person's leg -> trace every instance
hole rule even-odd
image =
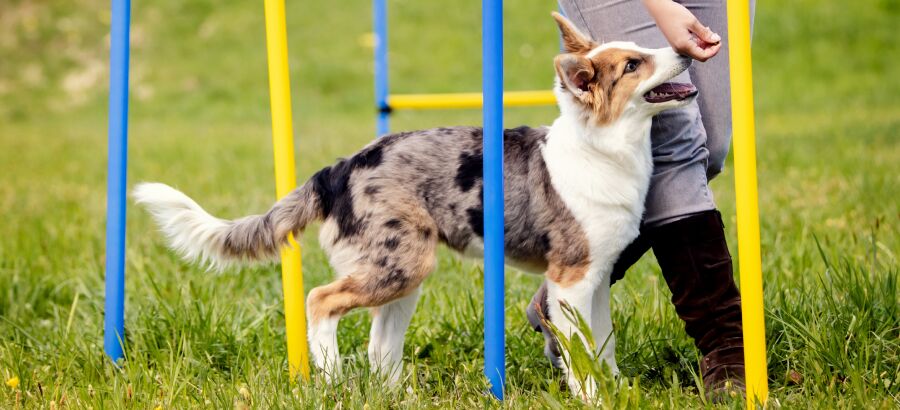
[[[716,210],[699,214],[657,228],[651,236],[652,247],[673,295],[672,300],[678,314],[685,322],[686,333],[693,337],[698,348],[704,355],[701,368],[708,394],[715,396],[725,388],[725,381],[729,380],[743,387],[744,369],[741,298],[733,279],[731,255],[728,251],[721,217]],[[732,130],[728,31],[726,2],[722,0],[688,0],[680,2],[702,22],[722,36],[723,45],[716,57],[701,64],[693,64],[689,71],[691,79],[700,91],[698,102],[704,129],[707,135],[706,145],[709,153],[706,179],[711,180],[722,171],[731,143]],[[749,5],[752,31],[756,0],[749,0]]]
[[[731,271],[731,259],[724,241],[723,226],[709,223],[711,217],[719,220],[707,179],[710,157],[707,145],[707,135],[700,113],[703,107],[696,103],[683,109],[664,112],[654,119],[651,135],[653,148],[654,166],[641,235],[622,255],[614,270],[613,279],[618,279],[651,245],[673,293],[673,303],[704,356],[704,380],[708,387],[716,387],[729,378],[743,377],[743,355],[738,360],[732,352],[741,351],[740,326],[740,302]],[[560,4],[565,14],[581,29],[599,41],[630,40],[647,47],[664,47],[668,44],[640,2],[602,2],[578,0],[562,0]],[[718,148],[721,157],[713,160],[723,162],[731,135],[722,133],[722,121],[730,125],[730,115],[721,119],[716,117],[717,143],[724,139],[724,149]],[[540,289],[529,307],[529,319],[538,330],[541,326],[534,308],[542,304],[544,312],[548,311]],[[724,83],[706,80],[704,88],[698,86],[701,95],[721,93],[717,86],[729,87],[726,76]],[[672,257],[674,248],[698,254],[697,263],[689,264],[682,259]],[[719,20],[706,23],[722,34],[725,22]],[[699,70],[703,76],[716,75],[716,70]],[[551,343],[544,351],[552,359],[554,348]],[[722,60],[727,74],[727,54],[712,60]],[[681,230],[700,231],[690,235],[677,235]],[[678,81],[693,81],[686,72]],[[718,261],[711,265],[699,264],[701,260]],[[726,111],[731,102],[721,102]],[[710,120],[721,112],[709,113]],[[712,104],[708,99],[704,106]]]
[[[693,338],[697,347],[704,356],[701,365],[701,372],[708,396],[716,397],[727,387],[725,381],[731,381],[734,387],[742,388],[744,376],[743,338],[740,294],[733,279],[732,261],[724,235],[724,225],[718,210],[709,210],[673,222],[645,229],[645,234],[648,238],[667,284],[672,293],[672,300],[677,314],[685,323],[686,333]]]

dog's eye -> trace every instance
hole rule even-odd
[[[640,62],[639,60],[629,60],[626,65],[624,71],[626,73],[630,73],[636,71],[637,67],[639,66]]]

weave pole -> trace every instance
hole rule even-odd
[[[503,44],[502,21],[502,0],[482,0],[483,98],[483,143],[484,261],[484,320],[485,374],[490,383],[491,392],[498,399],[503,400],[505,376],[504,256],[503,138]]]
[[[376,131],[376,137],[386,135],[389,131],[389,120],[391,108],[388,104],[388,67],[387,50],[388,46],[387,25],[387,11],[386,0],[373,0],[373,21],[375,40],[374,57],[375,55],[374,68],[375,102],[378,109]]]
[[[756,408],[757,404],[765,406],[768,393],[766,360],[762,278],[761,267],[757,176],[750,39],[750,25],[749,8],[746,1],[729,0],[727,4],[733,125],[735,182],[739,263],[740,273],[746,381],[747,408]]]
[[[455,109],[482,108],[483,104],[482,93],[452,93],[430,94],[408,94],[390,95],[387,99],[388,106],[392,109],[426,110],[435,109]],[[551,90],[538,90],[536,91],[508,91],[504,93],[503,104],[507,107],[520,107],[557,105],[556,97]]]
[[[130,15],[130,0],[111,0],[110,56],[110,79],[108,125],[108,160],[105,283],[104,338],[104,351],[114,362],[124,357],[124,289],[126,190],[128,102]]]
[[[265,0],[265,16],[267,55],[269,78],[276,187],[276,195],[279,200],[290,193],[296,186],[289,75],[285,6],[284,0]],[[284,247],[281,251],[283,294],[288,358],[291,380],[295,380],[298,371],[307,381],[309,377],[308,350],[304,301],[304,296],[300,247],[293,237],[289,237],[289,246]]]

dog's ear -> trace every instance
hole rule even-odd
[[[590,82],[594,79],[595,71],[592,62],[588,58],[575,54],[563,54],[557,56],[554,61],[557,73],[563,84],[575,97],[583,101],[589,96],[588,90]]]
[[[589,52],[595,45],[590,38],[581,33],[567,18],[556,12],[551,13],[559,27],[562,36],[563,44],[565,51],[571,53]]]

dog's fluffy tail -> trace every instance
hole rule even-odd
[[[141,183],[133,190],[132,194],[137,203],[147,208],[169,241],[169,246],[179,252],[185,259],[199,261],[215,269],[219,269],[236,263],[274,260],[278,254],[280,247],[287,243],[289,235],[299,233],[307,224],[320,217],[319,198],[308,185],[301,186],[279,201],[266,214],[249,216],[234,220],[223,220],[210,215],[193,200],[178,190],[161,183]]]

